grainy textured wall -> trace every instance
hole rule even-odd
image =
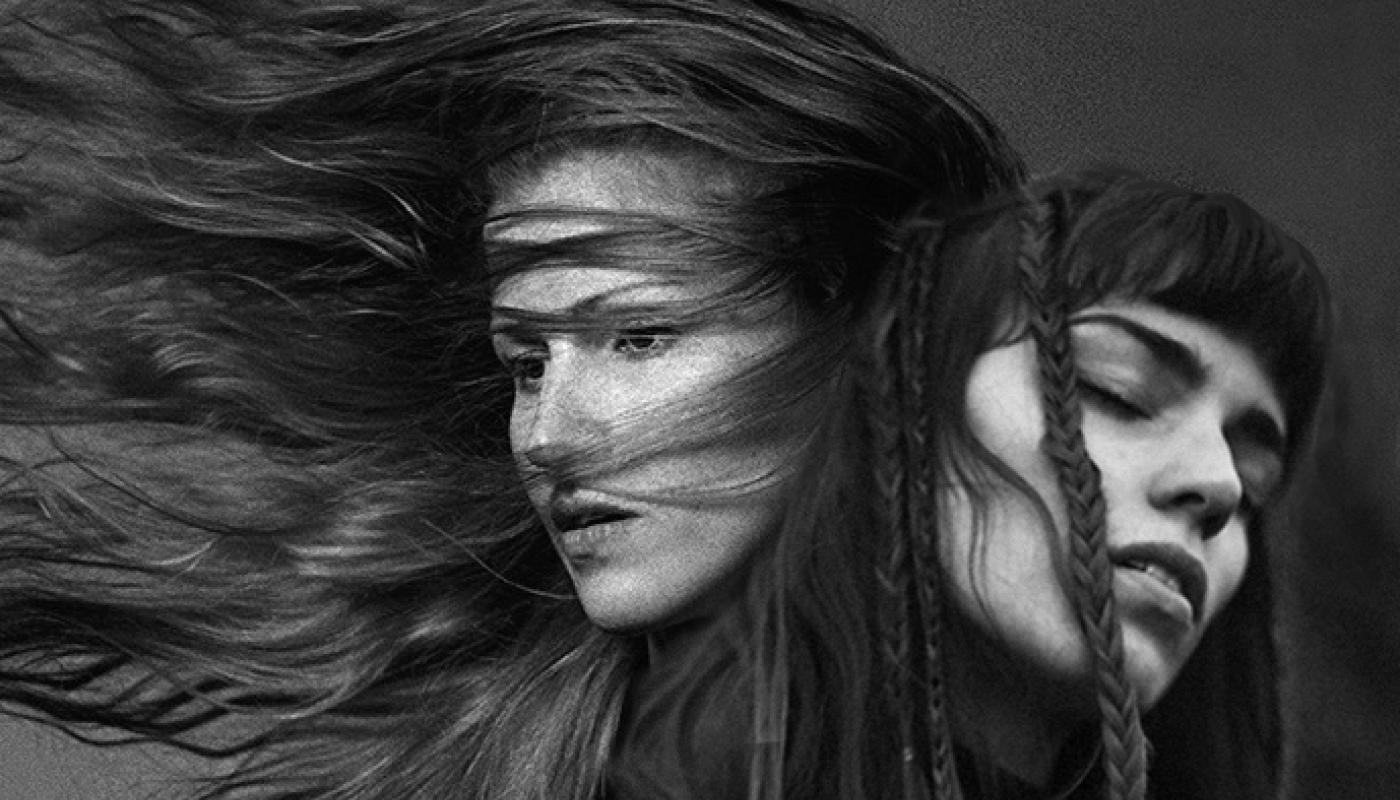
[[[1400,782],[1400,736],[1393,732],[1400,704],[1400,506],[1390,499],[1400,481],[1400,318],[1400,128],[1400,4],[1387,0],[1177,0],[1063,0],[1055,4],[1014,0],[839,0],[839,5],[884,30],[903,50],[961,83],[1001,120],[1038,170],[1106,161],[1125,163],[1165,177],[1237,192],[1308,243],[1333,281],[1340,319],[1340,381],[1320,442],[1320,467],[1308,476],[1284,572],[1292,597],[1286,626],[1293,671],[1287,690],[1299,764],[1290,789],[1293,798],[1375,798],[1392,796]],[[15,723],[0,724],[0,800],[114,800],[145,796],[166,770],[145,754],[110,756],[59,742]],[[145,784],[141,792],[120,789],[135,780]]]

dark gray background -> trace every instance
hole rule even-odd
[[[1400,369],[1393,363],[1400,348],[1400,269],[1400,4],[1387,0],[1073,0],[1069,2],[838,0],[842,7],[885,32],[903,51],[950,77],[979,99],[1004,126],[1038,171],[1109,161],[1136,167],[1161,177],[1238,193],[1309,245],[1332,281],[1339,313],[1339,378],[1319,438],[1319,466],[1307,474],[1282,570],[1287,592],[1284,631],[1291,670],[1285,687],[1297,765],[1289,793],[1296,798],[1376,798],[1393,796],[1400,781],[1400,738],[1391,724],[1400,718],[1400,506],[1390,499],[1400,481]],[[148,793],[172,768],[150,752],[109,754],[69,744],[33,726],[0,722],[0,800],[119,800],[146,795],[121,788],[138,781]]]

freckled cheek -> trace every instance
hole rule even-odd
[[[531,433],[532,413],[528,408],[522,408],[518,400],[513,407],[510,417],[508,433],[512,460],[532,505],[541,510],[548,502],[550,487],[541,469],[534,465],[526,458],[525,453]]]
[[[508,433],[510,450],[518,470],[524,473],[530,470],[530,466],[524,455],[525,451],[528,447],[532,431],[533,413],[525,409],[517,402],[510,415]]]
[[[610,365],[610,369],[598,371],[591,392],[598,401],[595,412],[602,416],[622,418],[652,409],[712,396],[728,382],[736,370],[734,362],[723,359],[710,352],[700,352],[672,358],[664,357],[634,364]]]
[[[521,460],[521,454],[528,436],[528,417],[523,412],[518,401],[513,404],[509,418],[509,425],[508,432],[511,451],[518,464]]]

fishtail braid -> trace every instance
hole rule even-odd
[[[945,800],[961,800],[947,712],[942,650],[942,589],[932,524],[934,497],[929,443],[932,418],[927,393],[925,310],[934,291],[936,273],[926,268],[899,272],[890,286],[894,290],[876,327],[876,397],[872,421],[876,452],[876,478],[880,493],[880,522],[887,538],[885,556],[878,568],[883,603],[881,651],[889,674],[889,696],[899,727],[901,770],[904,797],[922,799],[931,796]],[[928,764],[919,762],[919,753],[927,753]],[[931,237],[924,246],[932,248],[937,240]],[[920,709],[922,720],[914,719]]]
[[[910,285],[901,295],[909,300],[900,317],[903,328],[901,353],[902,371],[909,381],[900,395],[904,403],[903,425],[905,482],[908,504],[903,533],[910,541],[913,569],[913,605],[920,621],[923,701],[927,731],[930,776],[936,799],[955,800],[961,797],[947,714],[942,645],[943,633],[942,571],[938,560],[934,534],[934,461],[931,457],[930,434],[933,417],[926,390],[928,373],[926,312],[936,285],[936,270],[925,267],[903,276]],[[909,263],[937,264],[932,258]]]
[[[877,520],[887,548],[875,570],[880,594],[880,652],[884,662],[888,699],[899,733],[899,755],[903,792],[907,799],[921,796],[914,735],[913,693],[914,683],[910,657],[911,629],[909,594],[914,575],[906,527],[908,510],[904,499],[907,484],[900,430],[904,364],[899,355],[903,330],[896,329],[901,309],[896,301],[877,321],[875,332],[877,346],[873,352],[885,355],[874,360],[873,405],[869,417],[874,448]],[[905,276],[898,276],[895,299],[905,296]]]
[[[1147,787],[1146,743],[1135,693],[1126,676],[1123,647],[1113,591],[1113,568],[1106,548],[1106,510],[1099,473],[1086,449],[1082,428],[1082,413],[1068,325],[1068,301],[1050,255],[1050,204],[1032,199],[1023,206],[1020,216],[1021,239],[1018,254],[1018,270],[1029,305],[1028,322],[1036,345],[1046,429],[1043,448],[1054,465],[1067,506],[1071,536],[1071,571],[1075,584],[1074,601],[1092,652],[1097,683],[1103,742],[1103,765],[1111,800],[1144,800]]]

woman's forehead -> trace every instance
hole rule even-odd
[[[531,217],[525,212],[614,212],[681,216],[690,209],[699,178],[695,168],[673,157],[636,150],[613,149],[586,149],[558,155],[507,186],[502,186],[489,210],[490,218],[484,233],[489,240],[544,242],[603,229],[603,217],[584,214],[574,218],[565,216],[547,220],[540,216]]]
[[[704,288],[702,280],[681,281],[640,270],[561,267],[548,267],[514,274],[503,280],[493,293],[492,304],[498,311],[512,309],[546,312],[600,312],[611,306],[667,302],[701,294]]]

